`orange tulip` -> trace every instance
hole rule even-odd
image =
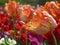
[[[21,11],[20,19],[25,22],[29,21],[32,17],[33,15],[33,10],[32,6],[28,5],[24,5],[20,7]]]
[[[37,34],[44,34],[50,31],[56,27],[57,25],[56,21],[54,19],[48,12],[44,11],[37,10],[35,13],[37,14],[35,15],[34,16],[27,24],[23,26],[26,30],[28,30]]]
[[[5,9],[9,15],[9,16],[13,16],[17,15],[18,7],[19,7],[19,3],[18,3],[15,1],[9,1],[11,2],[7,3],[6,2]]]

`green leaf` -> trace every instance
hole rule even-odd
[[[5,34],[4,40],[5,38],[5,43],[6,45],[10,45],[10,43],[7,36]]]

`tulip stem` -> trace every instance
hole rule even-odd
[[[56,38],[52,30],[51,33],[54,41],[54,45],[58,45],[57,42]]]
[[[28,33],[27,32],[29,31],[26,31],[26,45],[31,45],[30,41],[28,41]]]
[[[26,33],[26,45],[28,45],[28,41],[27,30]]]

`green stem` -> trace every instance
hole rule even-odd
[[[27,30],[26,33],[26,45],[31,45],[30,40],[28,43],[28,39]]]
[[[10,43],[7,36],[5,35],[4,39],[5,41],[5,45],[10,45]]]
[[[57,42],[56,38],[52,30],[51,33],[54,41],[54,45],[58,45]]]
[[[28,39],[27,30],[26,33],[26,45],[28,45]]]
[[[16,40],[15,34],[16,36],[16,30],[15,25],[16,27],[16,21],[14,15],[12,18],[13,22],[14,34],[13,38]]]
[[[31,42],[29,42],[29,45],[31,45]]]

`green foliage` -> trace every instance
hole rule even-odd
[[[10,45],[10,43],[7,36],[5,34],[5,39],[4,37],[5,41],[5,45]]]
[[[9,2],[7,1],[9,0],[0,0],[0,7],[5,5],[5,3]]]
[[[59,1],[60,3],[60,0],[58,0]]]
[[[55,0],[16,0],[16,1],[21,3],[22,4],[29,4],[34,5],[41,4],[39,5],[45,4],[46,1],[57,1]],[[0,0],[0,6],[5,6],[3,5],[9,1],[7,0]],[[60,0],[58,0],[59,1],[60,3]]]

